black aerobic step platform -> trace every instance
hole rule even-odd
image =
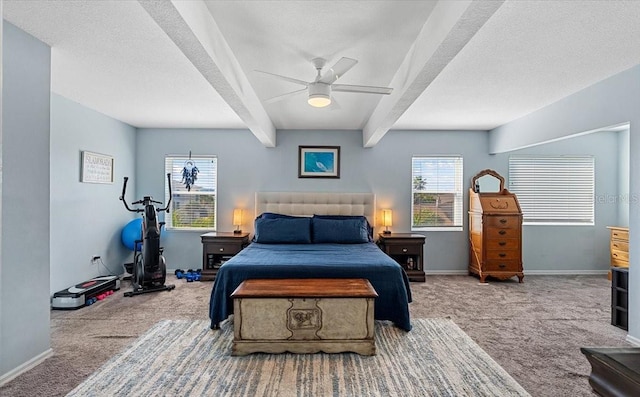
[[[120,280],[118,276],[100,276],[75,285],[64,290],[56,292],[51,299],[51,305],[52,309],[59,309],[63,310],[70,309],[77,309],[86,305],[87,300],[98,295],[103,292],[111,290],[115,291],[120,289]]]

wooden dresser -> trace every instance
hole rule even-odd
[[[483,170],[472,179],[472,187],[469,191],[469,218],[470,250],[469,273],[479,276],[481,282],[485,282],[486,277],[490,276],[500,279],[507,279],[517,275],[519,282],[523,282],[524,275],[522,261],[522,213],[516,196],[504,188],[504,179],[493,170]],[[487,175],[494,177],[499,180],[499,187],[496,192],[483,192],[478,188],[477,179]]]
[[[626,227],[621,227],[609,226],[606,228],[610,229],[610,264],[612,268],[616,267],[629,268],[629,229]],[[611,271],[609,271],[608,278],[611,279]]]

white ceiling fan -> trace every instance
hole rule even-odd
[[[358,61],[351,58],[343,57],[325,72],[321,73],[327,61],[322,58],[314,58],[312,62],[317,72],[315,80],[310,82],[305,81],[264,71],[256,70],[256,72],[263,73],[286,81],[305,86],[304,88],[267,99],[264,103],[273,103],[303,92],[308,92],[308,102],[311,106],[318,107],[325,107],[331,104],[332,100],[331,95],[331,91],[390,95],[393,89],[388,87],[367,86],[361,85],[334,84],[341,76],[357,64]]]

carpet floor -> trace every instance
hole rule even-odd
[[[159,322],[124,351],[110,360],[68,395],[68,397],[101,396],[277,396],[281,397],[308,396],[443,396],[529,396],[520,385],[453,322],[448,319],[413,319],[413,330],[407,333],[387,322],[376,322],[377,355],[364,357],[354,353],[328,354],[254,354],[243,357],[230,356],[233,336],[233,324],[226,322],[220,331],[209,330],[209,321],[167,320]]]
[[[514,279],[480,284],[477,278],[466,276],[430,276],[425,283],[411,283],[413,298],[410,308],[412,319],[427,318],[449,318],[498,363],[532,396],[595,396],[588,382],[590,364],[580,352],[582,346],[615,347],[631,346],[625,341],[626,331],[611,325],[611,285],[605,276],[526,276],[522,285]],[[91,306],[72,311],[51,311],[51,343],[53,355],[37,366],[0,387],[0,397],[65,396],[111,358],[123,351],[155,324],[163,320],[178,320],[207,321],[209,297],[212,285],[209,281],[189,283],[171,276],[168,281],[176,285],[176,290],[126,298],[122,294],[130,288],[125,281],[121,291]]]

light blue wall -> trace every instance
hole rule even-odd
[[[506,152],[555,140],[567,138],[573,135],[618,125],[637,120],[640,115],[636,115],[640,98],[640,66],[636,66],[571,95],[535,112],[490,131],[490,153],[497,153]],[[633,122],[631,127],[633,135]]]
[[[619,204],[611,197],[618,197],[618,179],[619,163],[617,157],[619,146],[618,133],[609,131],[594,133],[532,147],[501,155],[507,160],[510,155],[534,154],[539,155],[592,155],[595,159],[595,224],[591,226],[559,226],[527,225],[523,226],[523,261],[526,274],[544,273],[601,272],[609,269],[609,231],[606,226],[617,224]],[[508,177],[508,168],[503,174]]]
[[[118,199],[122,189],[122,177],[134,174],[135,128],[78,104],[56,94],[51,94],[51,272],[50,293],[55,292],[99,275],[123,273],[123,263],[131,262],[132,254],[120,243],[120,230],[133,217]],[[114,184],[80,183],[81,154],[83,150],[110,155],[114,158]],[[104,265],[97,263],[92,264],[90,258],[95,255],[101,256]]]
[[[377,196],[378,208],[394,208],[394,231],[408,231],[410,227],[411,177],[411,156],[415,154],[464,154],[465,184],[469,183],[471,175],[482,169],[498,164],[494,156],[487,155],[488,143],[486,132],[426,132],[396,131],[389,133],[375,148],[362,148],[361,131],[278,131],[278,147],[265,149],[247,130],[228,131],[140,129],[136,146],[136,176],[137,196],[148,195],[163,197],[163,178],[165,154],[212,154],[218,156],[219,218],[218,231],[232,231],[231,219],[233,208],[237,206],[247,209],[248,220],[242,230],[253,231],[254,195],[256,191],[319,191],[342,192],[374,192]],[[467,248],[467,235],[463,232],[427,233],[426,263],[429,270],[466,271]],[[341,147],[341,179],[301,179],[297,177],[298,145],[332,145]],[[168,268],[201,268],[201,252],[200,232],[166,231],[163,238]],[[439,249],[435,247],[449,247],[452,249]]]
[[[618,164],[618,214],[617,225],[620,226],[628,227],[629,223],[629,205],[631,198],[629,194],[629,185],[630,181],[629,176],[630,150],[629,144],[630,142],[630,134],[628,128],[618,133],[618,150],[617,154]]]
[[[2,212],[1,254],[2,270],[0,277],[0,378],[33,359],[46,353],[50,349],[49,318],[49,197],[50,193],[49,172],[50,47],[5,21],[3,29],[3,77],[2,194],[1,200]]]
[[[390,131],[374,148],[362,148],[360,131],[278,131],[278,147],[265,149],[248,131],[178,130],[145,129],[138,132],[136,175],[137,196],[148,195],[163,197],[164,154],[212,154],[218,156],[219,174],[218,231],[232,231],[231,216],[234,206],[245,207],[248,219],[242,230],[252,231],[254,192],[259,191],[309,191],[372,192],[376,194],[378,209],[393,208],[394,224],[391,229],[398,232],[410,230],[411,177],[411,156],[416,155],[463,154],[465,191],[464,208],[468,208],[467,190],[473,175],[486,168],[491,168],[508,177],[508,154],[488,155],[488,133],[480,131]],[[617,209],[610,205],[599,205],[596,209],[596,225],[591,227],[567,227],[529,226],[524,228],[523,259],[526,272],[598,272],[603,273],[608,267],[608,239],[606,225],[616,223]],[[615,194],[618,180],[609,176],[617,173],[616,151],[618,146],[615,132],[593,134],[520,151],[525,154],[588,154],[596,156],[597,194]],[[468,260],[467,220],[465,215],[463,232],[426,232],[425,260],[427,273],[466,273]],[[298,145],[335,145],[341,147],[341,179],[297,179]],[[201,244],[198,232],[166,231],[163,240],[169,268],[197,268],[201,266]],[[585,250],[566,250],[567,246],[585,245]]]
[[[626,123],[630,123],[629,136],[629,215],[630,243],[629,300],[629,335],[636,343],[640,342],[640,273],[640,203],[640,67],[636,66],[602,81],[527,116],[493,130],[490,136],[491,152],[503,152],[553,139],[560,139],[578,133]]]
[[[463,161],[464,199],[463,211],[464,231],[428,232],[420,232],[426,236],[424,257],[425,261],[425,272],[430,273],[467,273],[469,247],[466,211],[468,207],[468,191],[471,179],[477,172],[487,168],[499,170],[501,158],[488,155],[488,137],[485,131],[399,131],[395,130],[387,133],[377,145],[370,149],[363,149],[369,154],[359,165],[360,170],[371,183],[371,191],[377,194],[379,208],[393,208],[393,224],[392,231],[401,232],[409,232],[411,227],[411,156],[430,155],[463,155]]]
[[[137,196],[148,195],[163,197],[164,179],[164,157],[168,154],[188,155],[189,151],[194,155],[210,154],[218,156],[218,231],[233,231],[231,223],[233,207],[245,208],[245,223],[242,230],[253,231],[254,207],[254,195],[256,191],[339,191],[368,192],[370,181],[362,178],[358,174],[363,168],[361,161],[365,149],[361,148],[361,131],[331,131],[327,132],[283,131],[278,133],[278,147],[266,148],[247,130],[220,131],[206,130],[175,130],[141,129],[138,133],[136,148],[136,178]],[[297,144],[342,146],[342,165],[341,178],[337,180],[313,180],[297,178]],[[200,268],[202,260],[202,250],[199,236],[202,232],[168,231],[162,234],[168,268]]]
[[[394,209],[394,231],[409,231],[409,223],[411,155],[463,154],[465,191],[471,178],[477,171],[490,167],[507,176],[508,154],[488,155],[528,147],[518,152],[539,154],[589,152],[596,156],[598,194],[623,191],[623,180],[629,180],[629,198],[640,197],[640,184],[633,179],[640,174],[640,139],[636,136],[640,119],[640,67],[626,71],[533,114],[490,132],[390,131],[376,147],[364,149],[361,143],[361,131],[278,131],[278,148],[264,148],[248,130],[231,131],[135,129],[49,92],[50,49],[46,45],[5,22],[3,46],[4,55],[3,120],[2,267],[0,271],[0,376],[49,349],[49,294],[105,270],[89,264],[89,257],[99,254],[110,268],[117,269],[132,255],[121,247],[118,231],[131,217],[118,200],[123,175],[133,178],[128,200],[148,194],[163,200],[165,154],[216,154],[219,159],[219,230],[231,230],[232,208],[243,207],[248,213],[243,230],[252,231],[253,199],[255,191],[311,191],[376,192],[379,207]],[[603,203],[596,208],[596,225],[592,228],[524,228],[524,271],[574,271],[607,269],[607,239],[602,236],[603,227],[624,218],[624,210]],[[467,224],[464,232],[428,232],[425,252],[427,272],[465,272],[468,259]],[[341,179],[297,179],[297,145],[339,145],[342,151]],[[169,232],[163,236],[169,268],[198,268],[201,264],[200,232]],[[115,156],[115,182],[109,186],[79,183],[79,165],[81,149]],[[630,335],[640,338],[640,319],[635,314],[640,306],[640,277],[635,274],[640,225],[638,203],[632,200],[628,213],[631,229],[631,250]],[[539,143],[631,120],[628,146],[630,170],[624,177],[624,161],[620,156],[620,171],[612,160],[626,143],[603,135],[592,135],[535,147]],[[29,277],[31,288],[24,290],[15,280]],[[587,247],[578,253],[566,247]],[[615,187],[609,175],[617,173]],[[51,144],[49,140],[49,121],[51,125]]]

